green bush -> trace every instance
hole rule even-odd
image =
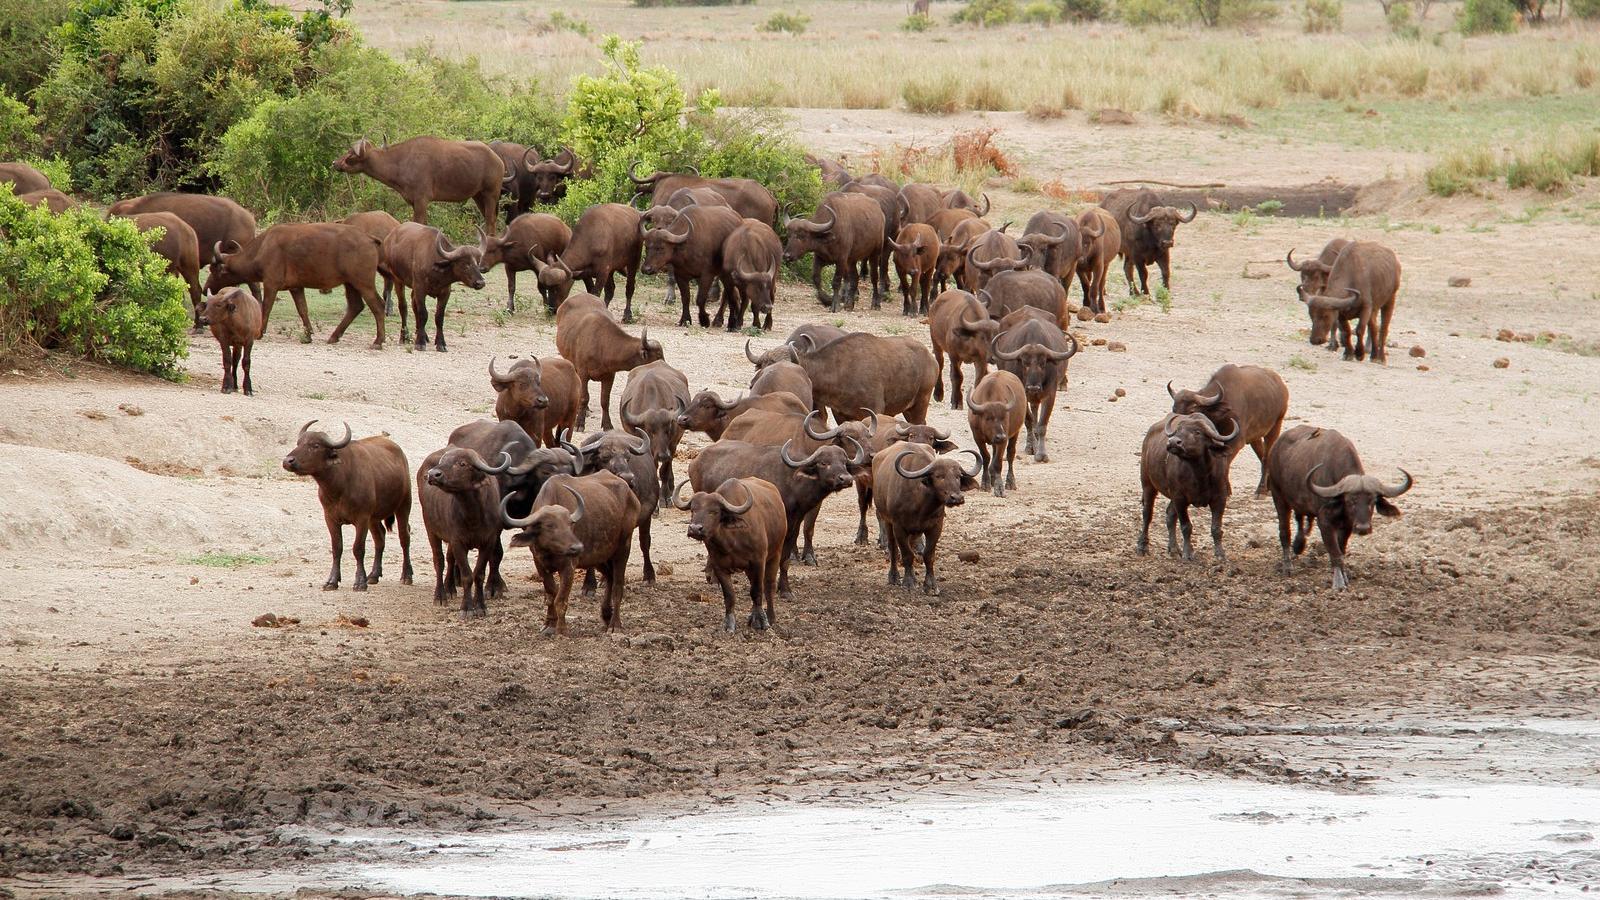
[[[1117,9],[1119,17],[1128,24],[1135,27],[1143,27],[1180,24],[1188,21],[1192,15],[1192,7],[1183,0],[1117,0]]]
[[[1600,19],[1600,0],[1571,0],[1569,5],[1572,15],[1584,19]]]
[[[0,86],[0,160],[17,159],[31,152],[36,146],[39,121],[22,101],[11,95],[6,88]]]
[[[1386,14],[1386,20],[1392,34],[1403,39],[1414,40],[1421,38],[1421,30],[1415,19],[1412,4],[1403,2],[1397,2],[1390,6]]]
[[[1457,27],[1463,34],[1470,35],[1493,33],[1510,33],[1516,29],[1516,10],[1511,0],[1465,0],[1457,15]]]
[[[1059,10],[1059,18],[1066,21],[1082,22],[1103,20],[1109,16],[1109,0],[1055,0]]]
[[[56,58],[53,42],[53,35],[58,26],[66,20],[73,0],[0,0],[0,52],[0,89],[19,97],[25,96],[43,81]]]
[[[1280,11],[1274,0],[1193,0],[1194,15],[1207,27],[1252,27],[1275,19]]]
[[[758,30],[771,33],[778,33],[803,34],[811,20],[810,16],[796,11],[776,11],[765,22],[758,26]]]
[[[1342,30],[1343,10],[1343,0],[1304,0],[1302,9],[1303,29],[1306,33],[1330,33]]]
[[[908,16],[901,22],[900,29],[907,32],[920,33],[928,30],[933,27],[933,20],[927,15],[918,13]],[[1594,0],[1594,2],[1600,3],[1600,0]]]
[[[982,27],[993,27],[1008,24],[1019,20],[1022,12],[1017,0],[968,0],[967,4],[953,16],[953,21],[978,25]]]
[[[950,114],[959,110],[960,82],[951,75],[935,79],[919,80],[907,80],[902,89],[902,97],[908,110],[915,113],[932,114]]]
[[[0,352],[10,354],[29,346],[60,350],[170,377],[179,374],[178,363],[187,353],[186,329],[190,318],[184,304],[185,285],[167,272],[167,261],[150,250],[151,236],[142,234],[126,219],[101,220],[92,210],[76,209],[56,217],[43,208],[28,208],[13,196],[9,186],[0,186],[0,229],[9,239],[0,243]]]
[[[592,29],[588,22],[580,17],[570,15],[561,10],[556,10],[551,12],[549,19],[551,27],[558,31],[568,31],[587,38],[591,36]]]

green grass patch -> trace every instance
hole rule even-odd
[[[259,565],[271,562],[271,558],[263,555],[252,553],[228,553],[217,551],[209,551],[201,554],[184,558],[186,564],[217,568],[236,569],[254,565]]]

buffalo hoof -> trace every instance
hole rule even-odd
[[[369,582],[365,580],[357,580],[350,590],[357,592],[363,592],[367,591]]]
[[[1292,558],[1286,557],[1281,559],[1278,567],[1281,575],[1288,576],[1293,574],[1294,566]]]
[[[1000,483],[996,482],[992,489],[993,496],[1003,499],[1006,496],[1005,489]]]
[[[331,336],[324,342],[331,345],[340,343],[340,337],[336,336]],[[307,342],[309,342],[309,335],[307,335]]]
[[[245,396],[254,396],[253,388],[246,388],[243,392]]]
[[[736,618],[731,614],[727,614],[723,624],[723,630],[730,634],[736,633],[737,629]]]
[[[913,592],[917,590],[918,586],[918,581],[915,575],[908,573],[903,577],[901,584],[908,592]]]
[[[1332,587],[1336,590],[1343,590],[1349,587],[1350,580],[1347,571],[1342,567],[1334,567],[1333,572]]]
[[[338,589],[340,583],[336,580],[330,580],[323,585],[322,590],[327,591],[333,591]]]
[[[486,609],[480,608],[473,608],[471,609],[465,609],[461,611],[461,617],[463,621],[469,621],[486,617]]]
[[[924,594],[930,596],[936,596],[940,595],[941,591],[936,580],[930,577],[925,582],[923,590]]]
[[[433,598],[435,605],[443,606],[448,604],[448,600],[446,594],[442,591],[436,591]]]
[[[864,545],[870,542],[865,527],[858,530],[853,543],[857,545]]]
[[[1005,490],[1015,490],[1017,486],[1014,476],[1008,475],[1005,481]]]
[[[435,350],[441,353],[448,352],[446,347],[443,343],[435,345]]]
[[[1224,551],[1220,546],[1215,546],[1213,552],[1215,561],[1219,562],[1226,562],[1226,555]]]
[[[1149,551],[1148,546],[1148,540],[1141,539],[1136,541],[1135,554],[1141,557],[1147,556]]]
[[[1050,461],[1047,453],[1042,450],[1034,454],[1034,459],[1036,463],[1047,463]]]
[[[546,625],[541,630],[541,635],[547,637],[553,637],[557,635],[557,630],[554,626]]]
[[[800,561],[802,565],[811,566],[818,566],[818,558],[813,548],[807,548],[801,556]]]
[[[401,585],[411,585],[414,583],[412,573],[408,570],[401,575],[400,582]]]
[[[892,570],[887,574],[887,584],[892,586],[900,584],[898,573]]]
[[[752,629],[763,631],[769,627],[767,619],[764,613],[760,612],[754,612],[749,616],[748,623]]]

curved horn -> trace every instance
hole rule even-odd
[[[837,426],[824,432],[813,432],[811,423],[814,417],[818,417],[822,415],[820,411],[814,410],[807,414],[803,422],[803,431],[807,436],[819,441],[830,441],[839,435],[841,427]]]
[[[744,348],[747,359],[754,365],[760,366],[760,359],[754,355],[751,349],[751,340],[747,339]]]
[[[927,474],[933,467],[933,461],[929,462],[925,467],[912,471],[905,470],[902,465],[904,458],[909,455],[913,455],[916,451],[908,449],[899,452],[893,459],[893,470],[903,478],[915,479]]]
[[[963,327],[971,331],[978,331],[993,332],[998,328],[999,323],[995,321],[986,314],[980,319],[976,321],[967,319],[964,310],[959,322]]]
[[[1082,223],[1079,224],[1080,232],[1092,240],[1103,236],[1105,230],[1105,226],[1104,222],[1100,220],[1099,216],[1093,216],[1096,226],[1096,230],[1090,231],[1087,225]]]
[[[1007,220],[997,229],[999,233],[1004,234],[1011,224],[1013,224],[1012,220]]]
[[[686,242],[692,234],[693,223],[691,219],[680,212],[673,222],[669,224],[663,233],[664,239],[673,244],[682,244]],[[670,231],[672,225],[675,225],[678,218],[682,218],[686,225],[686,230],[682,235],[678,235]]]
[[[1324,486],[1316,484],[1313,480],[1314,473],[1323,467],[1323,463],[1318,463],[1308,471],[1305,478],[1306,484],[1316,495],[1325,499],[1332,499],[1339,496],[1341,492],[1339,484]]]
[[[1142,216],[1134,212],[1130,209],[1127,214],[1131,222],[1138,224],[1146,224],[1154,217],[1154,212],[1148,212]]]
[[[652,443],[649,434],[641,431],[637,445],[630,442],[628,450],[631,454],[643,456],[650,453]]]
[[[1413,479],[1406,470],[1400,469],[1404,480],[1403,484],[1397,487],[1393,487],[1380,483],[1380,488],[1379,492],[1386,498],[1393,498],[1401,495],[1407,492],[1413,485]]]
[[[536,148],[529,147],[525,149],[521,162],[523,169],[529,172],[533,172],[533,167],[538,161],[538,152]],[[533,156],[533,162],[529,162],[529,156]]]
[[[689,481],[679,482],[679,485],[671,497],[671,502],[674,507],[680,510],[689,510],[691,507],[691,502],[682,500],[683,487],[693,487]]]
[[[475,469],[486,474],[497,475],[507,472],[511,464],[510,454],[502,450],[499,455],[500,459],[497,465],[491,466],[483,460],[481,456],[475,451],[469,450],[471,461]]]
[[[739,397],[731,401],[724,401],[717,395],[712,393],[713,402],[720,410],[730,410],[737,407],[743,401],[745,394],[741,393]]]
[[[330,442],[326,445],[331,449],[342,449],[350,444],[352,436],[351,430],[346,421],[343,425],[345,433],[341,441],[335,442]]]
[[[497,373],[496,366],[496,358],[492,357],[489,366],[489,375],[493,384],[504,384],[512,382],[514,379],[509,376],[503,376]]]
[[[1065,224],[1059,222],[1055,223],[1059,228],[1059,233],[1053,237],[1041,232],[1037,234],[1047,246],[1055,246],[1063,243],[1066,239],[1070,231]]]
[[[517,490],[509,493],[500,500],[500,510],[501,522],[505,527],[516,528],[522,528],[532,523],[537,511],[530,511],[529,515],[521,519],[514,518],[508,514],[507,507],[513,499],[524,492]]]
[[[1176,421],[1178,417],[1177,414],[1169,414],[1166,417],[1163,423],[1163,429],[1164,435],[1170,437],[1176,430],[1177,426]]]
[[[1014,361],[1020,358],[1025,350],[1025,346],[1009,352],[1001,349],[998,345],[1001,341],[1009,332],[1008,331],[997,334],[993,341],[992,354],[999,359],[1006,361]]]
[[[894,431],[895,430],[896,437],[902,439],[911,431],[911,426],[909,425],[896,423]]]
[[[973,468],[969,471],[963,466],[962,471],[965,476],[969,478],[973,478],[977,476],[982,469],[982,461],[981,457],[975,450],[969,449],[965,449],[959,452],[971,455],[973,459]]]
[[[1286,264],[1294,271],[1300,272],[1305,270],[1305,265],[1297,265],[1293,258],[1294,249],[1291,247],[1286,256]]]
[[[297,443],[303,437],[310,427],[318,421],[314,419],[307,422],[303,425],[297,434]]]
[[[629,404],[626,399],[619,405],[619,413],[624,425],[630,428],[638,428],[638,419],[632,416],[629,410]]]
[[[1189,212],[1187,216],[1180,214],[1178,218],[1180,222],[1187,223],[1192,222],[1197,215],[1197,207],[1191,202],[1187,202],[1186,204],[1189,208]]]
[[[983,210],[976,214],[981,218],[987,215],[991,208],[991,203],[986,193],[981,193],[981,197],[984,203]]]
[[[436,245],[435,250],[443,257],[450,258],[453,252],[450,248],[443,232],[439,231],[437,235]]]
[[[818,219],[813,221],[814,229],[814,233],[819,234],[823,234],[832,230],[836,223],[837,219],[835,211],[830,207],[823,207],[829,213],[829,218],[826,224],[821,223]]]
[[[719,487],[714,495],[727,513],[738,515],[742,514],[750,510],[754,503],[754,495],[748,486],[738,479],[731,478],[724,481]],[[731,481],[744,490],[746,498],[744,503],[736,506],[730,503],[722,493]]]
[[[632,195],[627,205],[631,207],[635,207],[638,200],[645,195],[640,191]]]
[[[1080,344],[1074,335],[1069,331],[1063,334],[1071,343],[1071,349],[1064,351],[1059,351],[1051,350],[1047,348],[1045,352],[1050,356],[1053,361],[1060,362],[1064,362],[1074,356],[1080,350]]]
[[[1346,288],[1350,296],[1342,299],[1320,295],[1307,295],[1305,300],[1312,309],[1320,309],[1338,311],[1344,311],[1352,309],[1357,305],[1360,299],[1360,292],[1353,288]]]
[[[1223,389],[1219,386],[1215,394],[1208,397],[1204,395],[1194,394],[1194,401],[1198,404],[1205,407],[1211,407],[1216,405],[1223,399]]]
[[[1201,426],[1211,439],[1220,443],[1228,443],[1239,436],[1241,429],[1240,424],[1236,418],[1230,420],[1233,425],[1232,431],[1227,435],[1222,435],[1208,417],[1201,416]]]
[[[555,163],[559,172],[564,175],[571,175],[575,168],[577,160],[576,154],[572,151],[570,147],[563,145],[562,150],[567,155],[567,162],[564,164]]]
[[[220,258],[226,255],[223,250],[223,244],[221,240],[215,242],[213,250],[216,257]]]
[[[1173,388],[1173,381],[1169,380],[1166,384],[1166,388],[1169,395],[1175,402],[1177,399],[1177,395]]]
[[[866,447],[862,442],[846,434],[843,438],[856,446],[856,451],[848,460],[849,466],[858,467],[864,466],[870,457]]]
[[[949,429],[941,430],[935,428],[933,433],[936,440],[942,441],[946,441],[950,439],[952,433]]]
[[[790,447],[794,443],[793,439],[788,439],[780,448],[780,457],[784,464],[792,468],[799,468],[815,461],[825,448],[819,448],[804,458],[796,459],[790,454]]]
[[[634,160],[629,165],[627,174],[630,180],[637,185],[650,185],[653,191],[656,180],[653,175],[649,178],[643,179],[637,178],[636,171],[639,160]]]
[[[877,414],[869,408],[863,407],[860,411],[866,414],[862,419],[866,437],[870,440],[875,437],[877,424]]]
[[[579,523],[584,517],[586,513],[586,505],[584,499],[581,494],[568,485],[565,485],[566,489],[572,496],[576,503],[576,510],[569,512],[571,524]]]

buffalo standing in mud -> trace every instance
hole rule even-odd
[[[1231,490],[1227,469],[1232,456],[1228,445],[1239,437],[1238,424],[1225,436],[1206,416],[1197,413],[1184,415],[1170,414],[1149,428],[1141,451],[1142,529],[1136,544],[1136,553],[1142,556],[1148,553],[1149,531],[1157,494],[1170,498],[1166,515],[1169,555],[1178,555],[1176,529],[1181,523],[1183,538],[1182,557],[1192,561],[1191,525],[1188,510],[1191,506],[1210,507],[1214,557],[1219,561],[1226,559],[1222,544],[1222,519]]]
[[[728,478],[714,491],[697,491],[686,502],[673,498],[674,505],[690,513],[687,536],[706,545],[707,575],[721,586],[725,607],[724,630],[735,633],[733,574],[743,572],[749,580],[752,607],[748,622],[751,628],[762,631],[775,624],[775,601],[786,536],[786,521],[782,499],[771,484],[759,478]]]
[[[1262,473],[1257,495],[1267,494],[1267,475],[1269,455],[1282,430],[1282,425],[1288,409],[1289,395],[1286,385],[1278,374],[1262,367],[1227,364],[1217,370],[1199,391],[1174,391],[1170,381],[1166,387],[1173,401],[1172,412],[1179,414],[1200,413],[1207,416],[1218,428],[1227,427],[1229,422],[1237,422],[1242,430],[1242,439],[1229,445],[1236,455],[1248,443],[1261,461]]]

